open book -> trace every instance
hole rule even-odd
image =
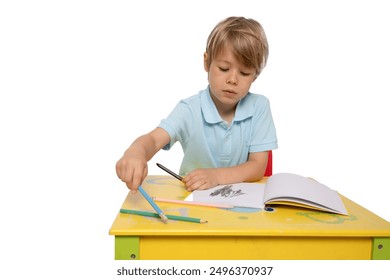
[[[255,183],[240,183],[216,187],[206,190],[194,191],[191,196],[186,199],[199,202],[231,205],[237,207],[263,208],[267,205],[280,204],[303,207],[328,212],[346,215],[348,214],[339,194],[335,191],[324,185],[312,179],[298,175],[289,173],[280,173],[270,176],[265,184]]]

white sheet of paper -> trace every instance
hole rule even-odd
[[[272,199],[282,201],[294,201],[313,206],[321,206],[321,208],[334,210],[338,213],[344,214],[348,214],[348,213],[338,193],[325,185],[312,179],[295,174],[287,173],[279,173],[269,177],[267,184],[267,191],[264,197],[264,201],[267,202]]]
[[[238,207],[260,208],[264,208],[263,199],[265,187],[265,184],[255,183],[239,183],[235,184],[223,185],[206,190],[199,190],[195,191],[184,200],[188,201],[192,201],[208,203],[225,204],[232,205]]]

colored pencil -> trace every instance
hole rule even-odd
[[[183,177],[182,177],[179,175],[175,173],[169,169],[162,165],[158,163],[156,163],[157,166],[171,175],[177,179],[181,181],[183,181]]]
[[[178,200],[161,198],[153,197],[152,198],[154,201],[172,203],[182,204],[191,205],[208,207],[223,208],[233,208],[235,207],[231,205],[219,204],[207,203],[191,201]]]
[[[168,219],[161,209],[160,209],[150,196],[149,196],[143,188],[142,186],[139,186],[138,189],[140,192],[144,197],[150,204],[155,210],[157,213],[161,218],[164,223],[167,223]]]
[[[171,215],[166,215],[170,220],[174,220],[190,222],[197,223],[207,223],[207,221],[197,218],[188,217]],[[131,214],[139,215],[144,216],[159,218],[159,215],[155,213],[144,211],[134,210],[124,209],[120,209],[120,213]]]

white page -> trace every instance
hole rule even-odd
[[[193,191],[192,195],[186,198],[186,201],[192,201],[208,203],[225,204],[232,205],[238,207],[260,208],[264,208],[263,198],[264,194],[265,184],[255,183],[238,183],[236,184],[222,185],[206,190],[201,190]]]
[[[278,173],[270,177],[267,182],[267,187],[264,196],[264,201],[266,202],[272,199],[283,199],[293,201],[298,201],[297,199],[307,200],[334,210],[336,210],[341,213],[348,214],[341,199],[337,192],[322,184],[312,179],[304,177],[299,175],[287,173]]]

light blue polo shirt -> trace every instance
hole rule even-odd
[[[207,88],[201,91],[196,95],[180,101],[166,119],[162,120],[159,126],[167,131],[171,139],[170,143],[163,148],[168,151],[176,141],[180,141],[184,154],[180,170],[180,175],[185,175],[191,171],[198,168],[203,168],[226,167],[238,165],[247,161],[249,153],[266,151],[278,148],[276,133],[270,108],[269,101],[265,96],[251,93],[249,93],[238,103],[233,121],[229,126],[220,116]]]

